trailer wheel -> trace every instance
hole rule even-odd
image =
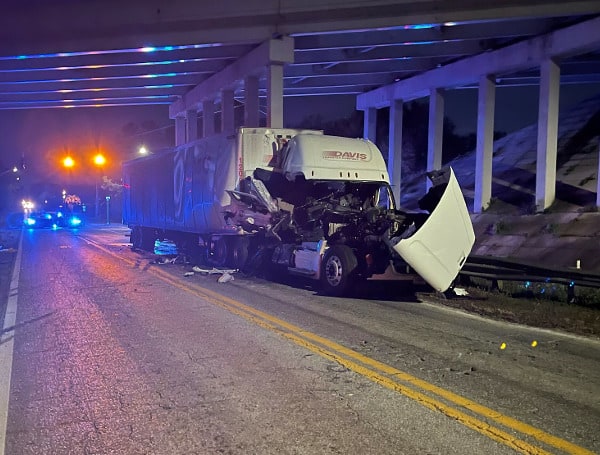
[[[357,260],[352,250],[348,247],[344,245],[334,245],[327,250],[324,256],[321,274],[321,283],[322,289],[326,294],[339,296],[347,292],[351,286],[353,277],[357,267]]]
[[[154,251],[154,247],[155,241],[157,237],[153,229],[149,228],[145,228],[138,226],[134,226],[131,233],[131,241],[133,249],[138,250],[142,250],[152,252]]]
[[[142,245],[142,232],[141,227],[135,225],[132,229],[131,233],[130,238],[132,244],[132,248],[138,250],[136,249],[141,249]]]
[[[224,266],[227,262],[228,256],[228,245],[226,239],[223,237],[219,237],[217,238],[211,238],[209,243],[208,258],[209,261],[213,266],[220,267]]]
[[[142,228],[142,232],[141,249],[150,252],[154,253],[155,242],[158,238],[155,230],[151,228]]]
[[[227,238],[228,242],[227,255],[228,257],[227,262],[227,266],[238,269],[243,269],[245,264],[248,259],[248,243],[247,239],[237,236],[233,237]]]

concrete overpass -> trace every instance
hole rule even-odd
[[[390,172],[398,196],[400,185],[402,102],[426,96],[430,97],[429,152],[428,169],[440,167],[445,88],[479,87],[479,116],[477,130],[477,177],[475,211],[486,209],[491,197],[491,148],[494,120],[495,88],[499,85],[540,84],[540,93],[536,200],[539,211],[549,206],[554,198],[558,96],[560,83],[600,82],[600,1],[530,1],[500,0],[492,4],[462,0],[373,1],[231,0],[216,2],[185,0],[176,1],[56,0],[51,3],[6,1],[0,19],[0,109],[19,109],[167,104],[176,125],[176,143],[183,143],[199,136],[236,129],[235,109],[243,108],[243,125],[283,126],[283,98],[345,94],[357,95],[357,108],[365,111],[365,137],[374,138],[376,109],[390,107]]]

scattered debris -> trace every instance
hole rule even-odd
[[[233,281],[234,279],[233,275],[227,272],[225,272],[219,277],[217,281],[220,283],[226,283],[230,281]]]
[[[455,288],[457,287],[453,288],[454,294],[457,296],[468,296],[469,294],[467,290],[463,288]]]
[[[176,261],[178,257],[157,257],[153,262],[153,263],[158,264],[174,264]]]
[[[194,274],[194,272],[192,271],[187,271],[189,272],[185,272],[184,275],[186,277],[193,276]]]
[[[202,268],[198,266],[194,266],[193,268],[192,266],[192,271],[206,275],[213,274],[230,274],[238,272],[238,269],[220,269],[213,267],[209,269]]]

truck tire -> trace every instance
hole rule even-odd
[[[225,237],[219,237],[215,238],[211,238],[209,243],[208,258],[208,262],[213,266],[218,267],[222,267],[226,265],[228,258],[228,243]]]
[[[155,243],[157,236],[155,230],[151,228],[142,228],[142,242],[141,249],[149,252],[154,253]]]
[[[350,289],[357,266],[357,260],[352,250],[348,247],[344,245],[334,245],[327,250],[324,256],[321,271],[321,287],[323,292],[329,295],[339,296],[344,294]]]
[[[154,252],[155,241],[157,238],[156,234],[154,230],[150,228],[145,228],[138,226],[134,226],[132,229],[130,238],[131,240],[133,250],[142,250],[152,252]]]
[[[227,266],[237,269],[243,269],[245,264],[248,259],[248,242],[246,238],[236,236],[227,238]]]
[[[132,248],[135,250],[141,249],[142,247],[142,228],[138,226],[134,226],[132,229],[131,233],[130,238],[132,244]]]

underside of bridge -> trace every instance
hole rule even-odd
[[[283,98],[292,97],[356,95],[356,108],[365,111],[364,136],[374,140],[377,109],[390,108],[390,141],[388,165],[397,198],[400,192],[402,145],[402,103],[424,97],[430,98],[428,169],[440,168],[445,90],[475,87],[478,91],[476,182],[474,212],[486,209],[491,199],[492,157],[496,87],[534,84],[540,90],[538,135],[536,205],[542,211],[554,201],[559,92],[562,84],[600,83],[600,4],[596,1],[497,1],[493,5],[461,0],[367,1],[226,0],[219,2],[192,1],[94,0],[83,1],[63,0],[48,2],[11,0],[3,3],[0,19],[0,109],[23,109],[167,104],[176,125],[176,145],[220,131],[231,131],[240,126],[284,126]],[[237,124],[235,109],[243,109],[242,124]]]

